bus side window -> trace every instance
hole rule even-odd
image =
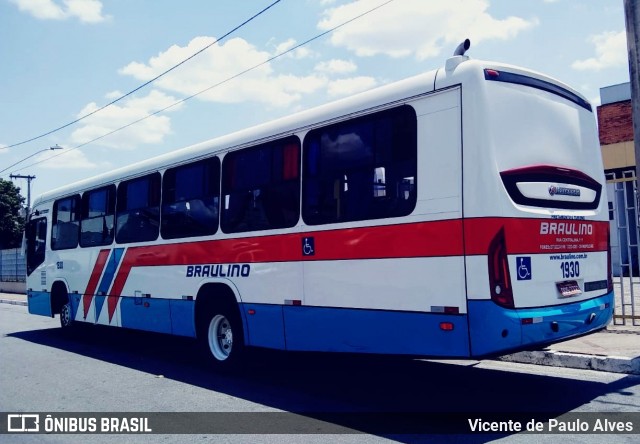
[[[417,197],[415,191],[417,172],[417,120],[415,112],[409,105],[370,114],[312,130],[306,135],[304,143],[304,173],[302,207],[302,215],[306,224],[313,225],[406,216],[414,210]]]
[[[218,156],[168,169],[164,172],[162,188],[161,231],[163,239],[168,239],[210,235],[215,234],[218,228],[218,221],[220,190],[220,162]]]
[[[82,214],[80,244],[83,247],[110,245],[114,237],[115,190],[115,184],[110,186],[85,192],[82,197]]]
[[[44,262],[45,258],[47,227],[47,222],[46,218],[38,218],[30,221],[27,226],[26,233],[27,273],[29,275],[40,265]]]
[[[122,243],[152,241],[158,239],[160,220],[160,204],[161,182],[160,173],[156,172],[148,175],[126,181],[120,183],[117,189],[116,230],[116,243]]]
[[[299,221],[300,143],[298,137],[292,136],[280,140],[228,153],[223,160],[222,169],[222,195],[221,228],[226,233],[244,232],[292,227]]]
[[[78,247],[80,222],[80,195],[73,196],[56,200],[53,207],[53,216],[51,246],[52,250],[72,249]]]

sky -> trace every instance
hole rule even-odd
[[[0,171],[0,178],[8,180],[10,173],[37,177],[31,182],[32,200],[40,193],[123,166],[440,67],[464,38],[471,39],[469,57],[518,65],[544,73],[571,85],[596,105],[600,104],[599,90],[603,87],[629,81],[623,0],[282,0],[228,36],[224,35],[272,4],[275,0],[164,0],[150,1],[82,0],[0,0]],[[209,47],[165,75],[110,106],[74,124],[68,125],[140,86],[206,47]],[[26,198],[27,180],[14,179]],[[63,129],[29,142],[21,143],[66,125]],[[348,21],[376,7],[373,11],[354,20]],[[334,31],[326,32],[345,22],[349,22]]]

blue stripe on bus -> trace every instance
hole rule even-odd
[[[467,319],[466,315],[451,315],[414,312],[294,306],[283,306],[287,350],[370,353],[450,357],[463,357],[469,354]],[[450,322],[454,324],[453,331],[445,331],[440,328],[440,322]]]
[[[51,301],[51,293],[44,291],[36,291],[30,290],[27,292],[28,312],[31,314],[46,316],[52,316]]]
[[[94,300],[95,310],[94,309],[95,319],[91,321],[96,322],[97,322],[103,306],[106,299],[106,296],[94,296]]]
[[[195,301],[184,300],[138,297],[123,297],[120,301],[121,326],[127,328],[163,333],[192,337],[196,336],[195,332],[194,317]]]
[[[563,339],[584,334],[606,327],[611,320],[613,313],[613,292],[588,300],[548,307],[518,309],[505,309],[498,306],[490,300],[472,300],[468,302],[470,333],[472,339],[471,348],[472,356],[477,357],[497,353],[503,353],[513,350],[527,348],[538,348],[543,345]],[[522,319],[532,318],[533,323],[522,325]],[[596,316],[589,322],[592,312]],[[557,332],[551,327],[554,322]]]
[[[120,262],[124,252],[124,248],[116,248],[112,250],[106,265],[105,270],[100,282],[97,292],[97,294],[102,295],[106,295],[112,283],[118,266]],[[99,316],[99,311],[96,309],[96,316]]]
[[[248,304],[246,303],[241,305],[241,309],[245,314],[246,324],[245,344],[253,346],[285,350],[283,306],[279,305],[257,304]],[[255,314],[248,314],[249,310],[253,310]]]

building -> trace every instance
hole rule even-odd
[[[609,202],[609,218],[611,222],[611,236],[613,271],[615,275],[628,274],[630,269],[638,276],[637,220],[638,222],[637,186],[635,180],[635,161],[630,82],[606,87],[600,89],[601,103],[597,110],[599,135],[607,185],[607,194]]]

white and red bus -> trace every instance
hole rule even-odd
[[[59,314],[64,329],[81,322],[201,338],[213,361],[223,366],[239,361],[249,347],[302,351],[354,352],[459,358],[478,357],[546,344],[606,327],[612,317],[613,295],[608,256],[609,228],[604,178],[593,108],[582,95],[552,78],[517,67],[455,55],[440,69],[209,141],[48,192],[35,201],[26,232],[28,264],[28,312],[48,316]]]

